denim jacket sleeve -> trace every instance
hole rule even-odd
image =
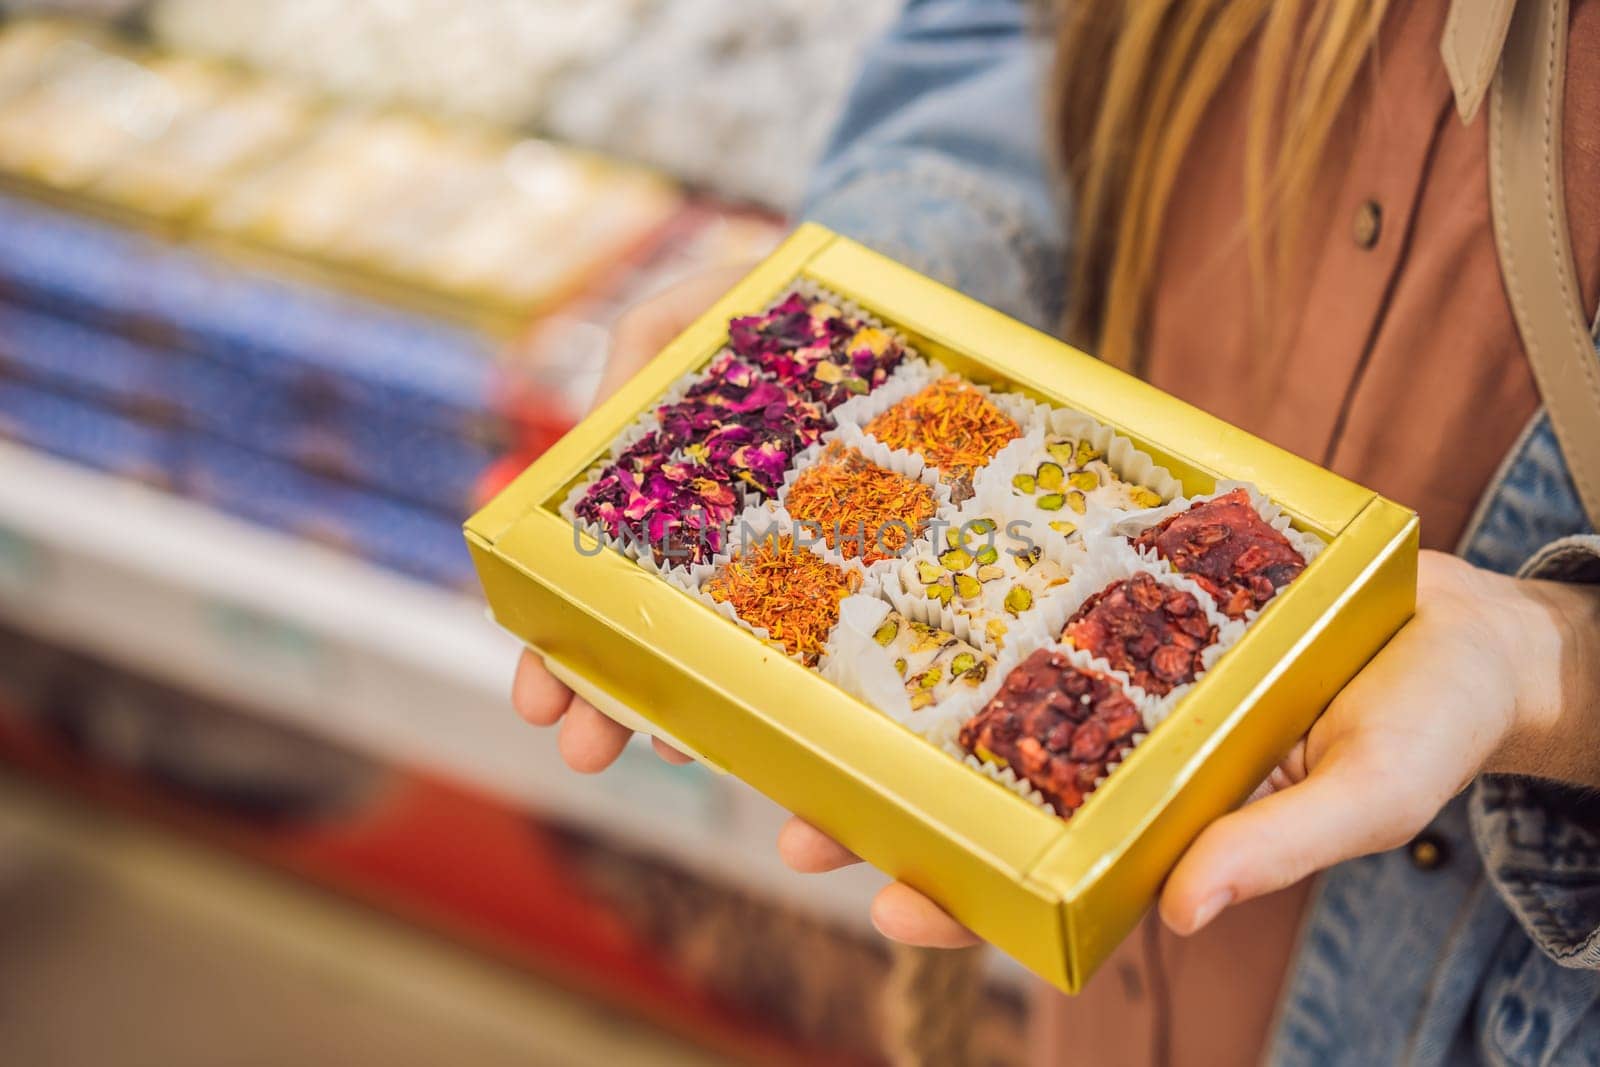
[[[1474,785],[1469,808],[1474,836],[1491,881],[1518,921],[1549,958],[1566,967],[1600,971],[1600,799],[1594,793],[1536,779],[1504,775],[1483,775]],[[1521,577],[1600,584],[1600,535],[1576,534],[1548,543],[1520,568]]]
[[[1061,313],[1066,247],[1062,208],[1044,144],[1042,80],[1048,57],[1046,42],[1031,24],[1035,7],[1024,0],[909,0],[894,27],[866,53],[861,74],[812,181],[803,214],[1037,327],[1052,330]]]

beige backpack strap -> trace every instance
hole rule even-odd
[[[1521,0],[1513,13],[1500,68],[1492,90],[1489,121],[1490,180],[1494,227],[1507,291],[1541,396],[1589,520],[1600,529],[1600,364],[1578,288],[1566,215],[1562,158],[1566,45],[1569,25],[1567,0]]]

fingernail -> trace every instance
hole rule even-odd
[[[1189,932],[1194,933],[1202,929],[1208,924],[1226,907],[1232,902],[1234,895],[1232,889],[1225,889],[1214,894],[1203,902],[1196,910],[1193,923]]]

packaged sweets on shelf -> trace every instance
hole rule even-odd
[[[819,227],[806,226],[467,523],[466,537],[496,620],[539,650],[553,671],[601,709],[658,734],[761,789],[878,867],[926,892],[958,919],[1063,989],[1076,991],[1138,919],[1189,840],[1252,791],[1336,692],[1408,617],[1415,599],[1416,519],[1405,509],[1260,441]]]
[[[684,199],[675,182],[659,173],[500,127],[387,105],[367,96],[340,105],[320,98],[306,84],[146,46],[68,22],[0,24],[0,181],[43,199],[217,247],[232,257],[266,261],[273,269],[508,333],[582,291],[617,261],[649,247],[679,213]]]
[[[154,139],[142,141],[111,163],[85,191],[91,197],[158,218],[175,219],[197,210],[232,178],[265,162],[294,143],[311,124],[316,106],[308,94],[278,82],[233,76],[221,81],[216,99]]]
[[[158,57],[142,64],[120,47],[79,44],[70,61],[54,64],[29,88],[0,107],[0,169],[60,189],[77,189],[98,177],[121,158],[159,140],[210,106],[224,91],[231,77],[213,63],[179,57]]]

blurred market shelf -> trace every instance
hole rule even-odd
[[[511,713],[507,694],[518,643],[487,620],[480,600],[415,581],[337,551],[253,525],[185,499],[0,441],[0,615],[21,629],[386,759],[439,772],[536,810],[691,865],[696,870],[860,928],[881,875],[861,866],[820,878],[802,878],[782,867],[772,846],[784,812],[741,783],[696,767],[670,767],[637,742],[604,776],[571,774],[560,761],[553,732],[528,729]]]
[[[221,1063],[249,1067],[294,1063],[378,1064],[408,1067],[454,1062],[484,1067],[625,1063],[653,1067],[712,1067],[733,1062],[591,1000],[335,896],[315,891],[124,816],[63,801],[0,772],[0,987],[8,1011],[0,1035],[0,1061],[17,1064],[107,1063],[185,1067]]]

